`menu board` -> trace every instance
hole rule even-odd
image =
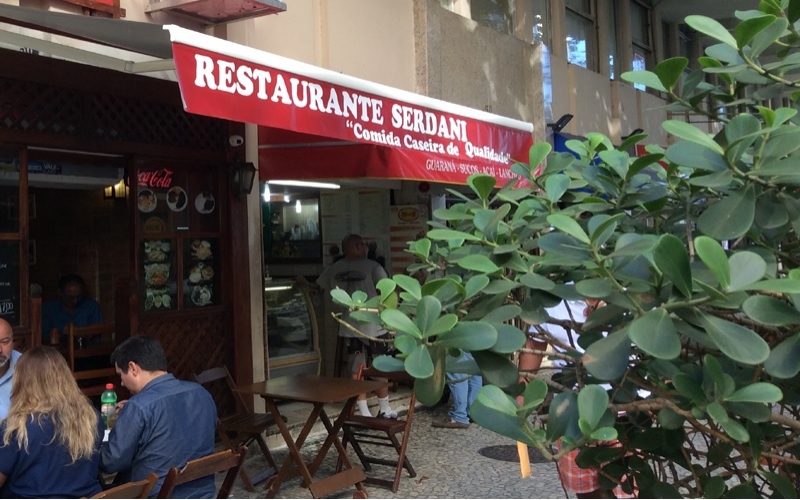
[[[8,321],[11,325],[15,325],[19,324],[20,303],[19,286],[19,250],[20,246],[19,241],[0,241],[0,317]]]
[[[215,177],[197,173],[191,175],[183,171],[167,168],[154,168],[138,172],[138,181],[136,201],[142,233],[170,233],[188,231],[219,232],[220,208],[218,204],[218,187],[214,181]]]
[[[209,306],[219,302],[214,294],[214,286],[217,274],[218,239],[195,239],[185,241],[185,252],[184,263],[185,267],[184,278],[184,305],[188,308]]]
[[[175,246],[175,241],[166,239],[155,239],[142,241],[143,253],[142,257],[143,277],[142,281],[145,287],[144,296],[144,311],[152,311],[171,310],[177,308],[177,285],[174,254]]]

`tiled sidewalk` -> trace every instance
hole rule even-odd
[[[488,458],[478,452],[484,447],[502,445],[515,445],[512,441],[473,424],[467,429],[444,429],[431,427],[431,422],[444,416],[446,409],[442,407],[431,409],[420,406],[416,411],[407,455],[417,471],[417,478],[411,478],[404,472],[397,494],[376,486],[366,486],[371,498],[564,498],[565,494],[560,484],[555,465],[550,463],[532,464],[532,477],[521,479],[518,463]],[[282,484],[278,498],[311,498],[310,491],[299,486],[300,479],[296,478]],[[255,493],[249,493],[241,487],[241,481],[237,480],[233,494],[234,498],[263,498],[263,485],[258,485]],[[321,435],[312,435],[311,441],[302,448],[303,455],[310,461],[322,440]],[[247,460],[245,466],[248,471],[256,472],[266,465],[262,456],[253,454]],[[335,452],[329,452],[318,475],[327,476],[335,466]],[[286,448],[273,447],[272,452],[280,465],[288,454]],[[388,477],[393,475],[392,468],[378,467],[375,471]],[[352,498],[353,488],[336,494],[335,498]],[[357,461],[355,455],[348,449],[352,460]]]

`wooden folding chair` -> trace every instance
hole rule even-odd
[[[236,403],[236,410],[232,413],[223,414],[223,409],[218,407],[218,420],[217,431],[223,443],[230,449],[235,451],[241,446],[248,447],[253,441],[257,442],[267,463],[270,467],[256,478],[250,479],[243,467],[238,471],[246,489],[251,492],[255,491],[253,484],[260,482],[275,474],[277,470],[275,462],[268,448],[263,434],[267,429],[275,424],[272,414],[256,413],[248,410],[240,393],[235,390],[236,386],[227,368],[223,366],[209,369],[195,376],[196,381],[207,388],[212,385],[221,386]]]
[[[99,324],[83,327],[75,327],[71,322],[68,326],[67,346],[60,348],[66,355],[68,363],[81,390],[86,396],[96,396],[102,394],[106,383],[116,381],[117,377],[115,367],[110,365],[110,356],[115,347],[114,338],[115,324]],[[83,346],[77,346],[79,338]]]
[[[144,480],[129,482],[103,491],[91,497],[97,499],[143,499],[147,498],[151,490],[158,480],[158,476],[155,472],[151,472]]]
[[[228,471],[217,494],[217,498],[228,498],[237,474],[241,469],[247,453],[246,447],[241,447],[237,450],[225,450],[197,459],[189,461],[182,467],[173,467],[169,470],[159,491],[157,497],[161,499],[170,498],[176,486],[214,474],[218,472]]]
[[[402,469],[406,469],[410,477],[415,477],[416,473],[410,461],[406,455],[416,400],[413,390],[413,378],[405,372],[382,372],[373,368],[366,368],[362,365],[359,370],[360,378],[381,378],[412,385],[412,393],[407,414],[404,418],[393,419],[389,418],[352,415],[346,420],[343,426],[344,436],[342,442],[345,447],[350,444],[361,462],[365,471],[370,472],[373,464],[391,466],[395,468],[394,480],[390,480],[367,474],[366,483],[385,487],[396,493],[398,488]],[[397,459],[390,459],[377,457],[364,451],[364,445],[372,445],[393,448],[397,454]],[[341,469],[341,463],[337,463],[337,470]]]

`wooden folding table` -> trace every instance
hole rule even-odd
[[[287,479],[292,464],[295,464],[303,480],[302,486],[308,487],[314,498],[320,498],[354,485],[356,489],[353,498],[368,498],[362,482],[366,477],[362,468],[352,465],[338,436],[344,422],[351,413],[359,394],[372,392],[388,385],[387,381],[369,381],[302,374],[282,377],[237,387],[237,392],[258,395],[264,399],[267,409],[272,413],[289,450],[289,456],[275,476],[269,480],[266,495],[269,499],[275,496],[282,482]],[[310,403],[314,407],[296,440],[294,440],[276,405],[277,401],[286,401]],[[328,435],[312,463],[308,465],[304,462],[299,451],[318,418],[327,429]],[[344,466],[342,471],[326,478],[315,480],[314,477],[331,446],[335,447]],[[324,409],[325,404],[343,403],[344,405],[338,418],[332,424]]]

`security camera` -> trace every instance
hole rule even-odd
[[[240,146],[244,143],[244,139],[242,136],[238,135],[234,135],[229,138],[229,144],[234,147]]]

